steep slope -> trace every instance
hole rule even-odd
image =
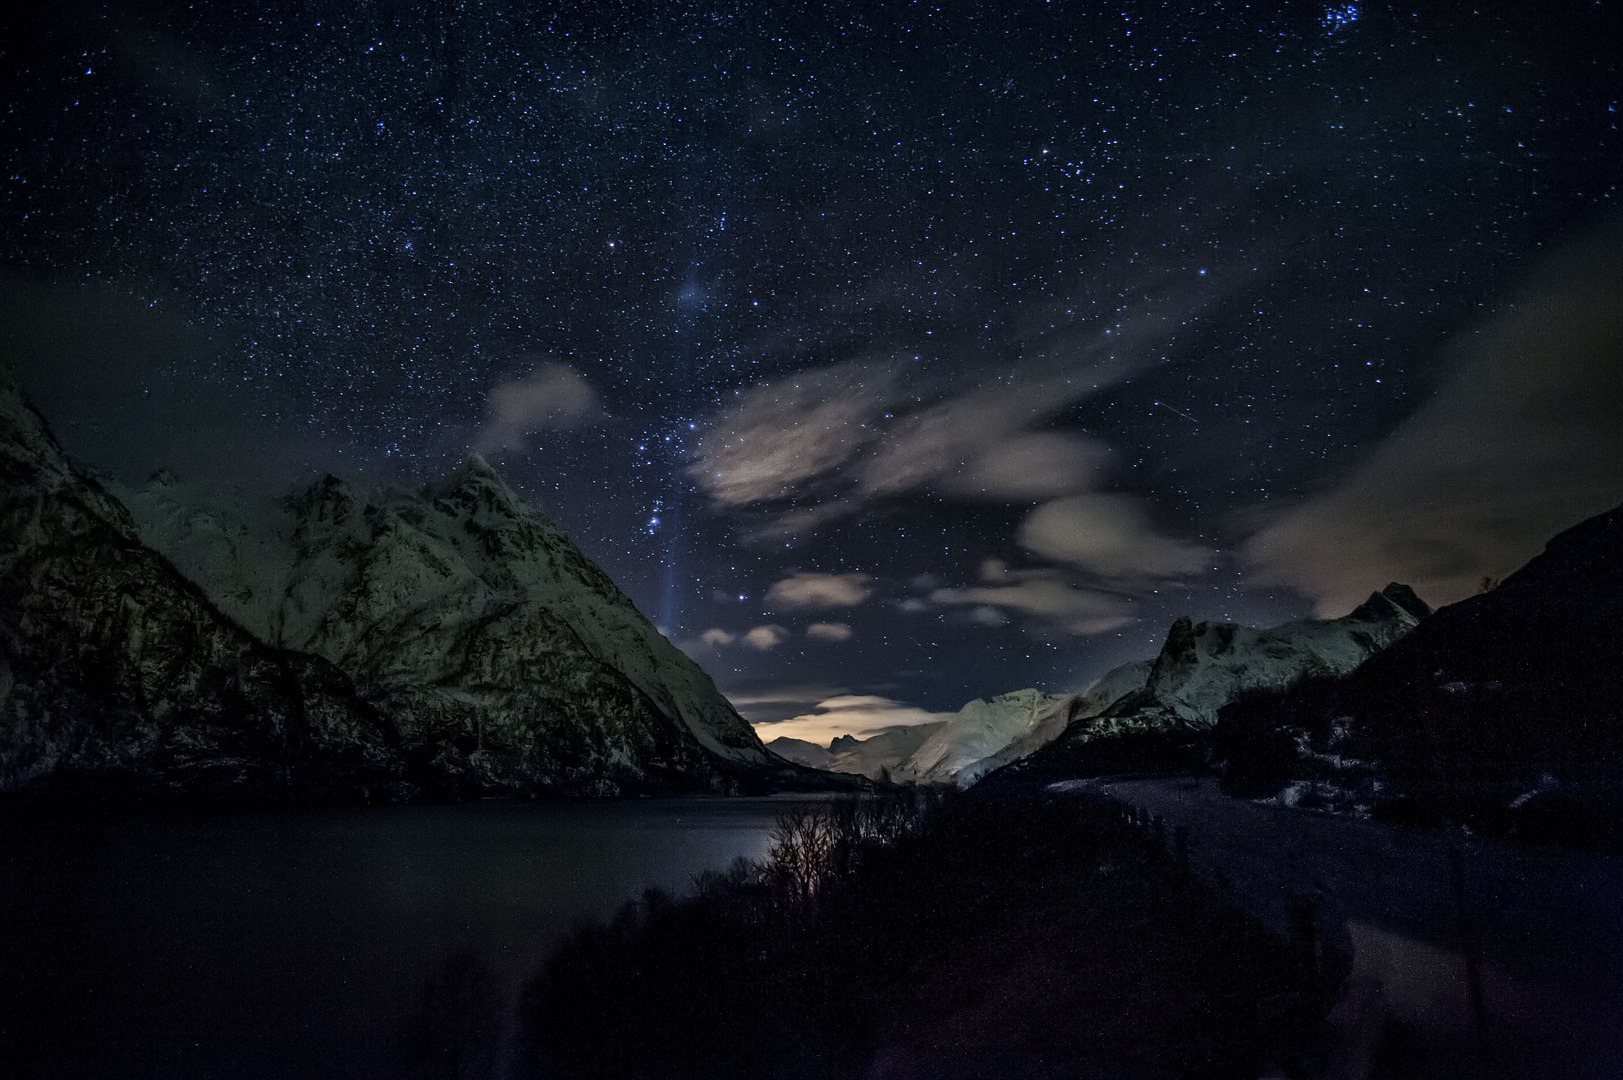
[[[0,637],[0,791],[10,795],[98,798],[152,797],[251,802],[289,798],[345,801],[406,796],[402,758],[389,722],[356,696],[346,676],[321,659],[267,647],[220,612],[161,556],[140,544],[132,521],[118,501],[70,465],[39,415],[26,404],[12,375],[0,367]]]
[[[1074,724],[1084,724],[1099,716],[1121,699],[1142,689],[1152,666],[1151,661],[1134,661],[1111,670],[1088,687],[1082,694],[1070,696],[1034,711],[1027,725],[1013,733],[1006,744],[942,777],[943,781],[965,788],[1003,766],[1025,759],[1062,736]],[[935,777],[925,777],[927,783]]]
[[[966,787],[981,775],[974,767],[1006,748],[1017,739],[1041,728],[1063,727],[1074,710],[1076,698],[1026,688],[987,700],[978,699],[965,705],[900,766],[899,774],[919,783],[956,783]]]
[[[477,457],[453,481],[424,493],[358,494],[335,478],[320,482],[271,513],[260,507],[199,508],[181,486],[163,477],[129,498],[145,540],[169,555],[227,611],[269,642],[322,655],[351,676],[362,695],[392,716],[407,744],[464,785],[505,790],[615,790],[704,786],[721,791],[741,781],[795,780],[793,768],[769,753],[704,672],[657,632],[603,572],[587,560],[560,530],[519,498]]]

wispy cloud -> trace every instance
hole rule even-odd
[[[980,586],[937,589],[929,597],[934,603],[949,606],[971,606],[971,619],[989,625],[997,625],[984,614],[976,617],[975,612],[984,609],[1013,611],[1078,635],[1097,634],[1125,625],[1132,617],[1128,601],[1118,594],[1075,585],[1063,571],[1053,568],[1011,570],[999,560],[987,560],[982,569]]]
[[[1260,579],[1288,584],[1314,598],[1322,614],[1341,614],[1390,580],[1408,582],[1433,605],[1455,601],[1476,591],[1484,577],[1502,577],[1539,552],[1550,535],[1623,501],[1623,218],[1614,218],[1607,226],[1547,256],[1528,278],[1516,302],[1453,344],[1454,373],[1436,395],[1371,452],[1339,486],[1279,516],[1254,536],[1245,551]]]
[[[834,622],[817,622],[809,625],[806,630],[808,638],[837,642],[849,641],[855,634],[849,624]]]
[[[1216,297],[1215,287],[1198,286],[1191,289],[1146,290],[1134,312],[1114,322],[1073,329],[986,374],[986,364],[953,365],[949,356],[927,366],[919,357],[867,357],[751,387],[717,417],[700,442],[691,474],[717,507],[756,514],[747,534],[759,539],[793,539],[877,500],[925,490],[955,498],[1000,501],[1032,501],[1082,493],[1095,487],[1108,448],[1096,440],[1046,428],[1075,405],[1157,363],[1161,343]]]

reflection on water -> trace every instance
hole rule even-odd
[[[487,1077],[501,1074],[511,1040],[510,1005],[522,981],[538,969],[552,945],[584,919],[605,917],[647,886],[680,893],[698,871],[763,854],[783,799],[671,799],[584,803],[501,803],[208,817],[152,817],[117,823],[0,821],[0,1055],[25,1075],[91,1077]]]

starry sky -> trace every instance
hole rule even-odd
[[[1407,580],[1434,604],[1459,599],[1525,561],[1556,531],[1623,500],[1623,246],[1616,4],[901,3],[882,5],[265,2],[252,5],[114,2],[31,5],[0,25],[0,339],[70,454],[131,484],[161,466],[214,483],[281,493],[328,470],[367,484],[424,484],[477,451],[562,525],[742,708],[766,732],[816,735],[910,721],[1021,686],[1073,691],[1115,664],[1153,654],[1176,615],[1262,624],[1343,612],[1390,579]]]

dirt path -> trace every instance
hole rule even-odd
[[[1347,996],[1333,1013],[1322,1076],[1344,1080],[1384,1077],[1451,1077],[1492,1079],[1623,1077],[1623,858],[1527,849],[1475,838],[1458,831],[1407,829],[1229,798],[1210,780],[1137,776],[1048,784],[1048,795],[1102,802],[1156,832],[1195,872],[1268,927],[1288,936],[1313,923],[1322,942],[1351,952],[1352,968]]]

